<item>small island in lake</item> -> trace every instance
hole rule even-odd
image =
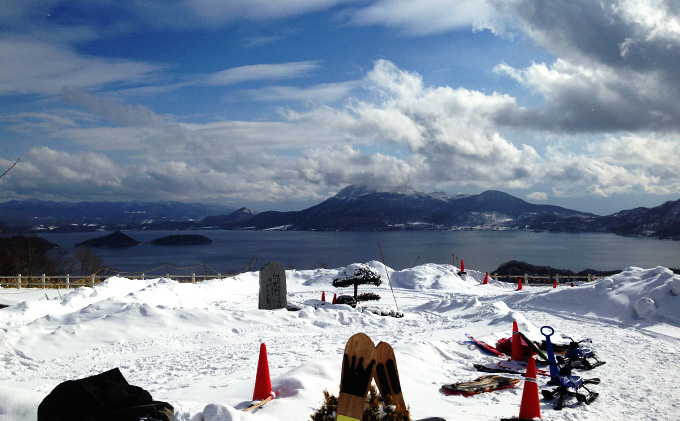
[[[200,235],[171,235],[152,240],[149,244],[156,245],[194,245],[211,244],[212,240],[204,236]]]
[[[75,244],[76,247],[100,247],[104,248],[125,247],[137,246],[142,243],[124,234],[120,231],[116,231],[108,235],[91,239]]]

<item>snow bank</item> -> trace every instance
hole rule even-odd
[[[680,327],[680,297],[673,293],[673,286],[680,281],[680,275],[675,275],[671,270],[661,267],[646,269],[635,267],[629,267],[619,274],[573,288],[568,287],[552,288],[528,296],[510,298],[508,302],[523,306],[529,306],[549,310],[575,312],[579,314],[604,317],[626,323],[669,323]]]

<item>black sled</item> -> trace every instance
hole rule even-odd
[[[572,376],[569,367],[563,367],[560,371],[560,375],[548,382],[548,385],[558,386],[551,390],[542,390],[542,394],[545,399],[550,400],[558,398],[554,408],[556,410],[561,410],[564,405],[564,401],[566,397],[574,397],[579,402],[589,405],[600,395],[588,389],[585,384],[600,384],[600,378],[584,379],[578,376]]]
[[[606,363],[598,359],[593,351],[580,345],[583,341],[576,341],[566,335],[570,342],[568,347],[565,352],[564,357],[560,356],[556,356],[556,360],[560,366],[565,367],[586,370],[591,370]]]

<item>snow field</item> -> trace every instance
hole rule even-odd
[[[52,290],[0,290],[0,303],[12,305],[0,311],[0,420],[35,420],[38,404],[57,384],[119,367],[130,383],[147,389],[155,399],[172,403],[177,421],[258,420],[305,420],[321,405],[323,389],[338,395],[342,354],[347,339],[356,332],[366,332],[374,342],[388,341],[395,350],[404,396],[414,419],[437,415],[447,419],[492,420],[518,415],[522,392],[521,387],[466,398],[441,394],[441,384],[470,380],[482,375],[473,368],[473,363],[492,364],[499,360],[487,355],[465,340],[465,332],[489,343],[511,335],[513,319],[530,338],[541,340],[540,327],[548,324],[556,330],[553,342],[563,342],[559,334],[593,339],[591,346],[606,364],[591,371],[574,371],[585,378],[600,377],[603,383],[590,387],[601,396],[589,407],[570,399],[562,412],[553,410],[553,402],[540,399],[543,420],[675,419],[680,409],[676,382],[680,369],[675,361],[680,350],[680,298],[676,290],[680,277],[663,268],[642,269],[632,267],[615,276],[573,288],[527,287],[517,292],[514,285],[490,281],[490,285],[481,285],[484,274],[470,270],[460,277],[455,266],[428,264],[389,273],[395,294],[393,298],[382,263],[368,262],[384,276],[381,287],[359,286],[359,292],[376,292],[382,297],[377,306],[404,311],[404,318],[378,316],[359,308],[320,302],[323,290],[329,302],[334,293],[350,295],[352,288],[335,289],[330,282],[343,268],[287,272],[288,301],[303,304],[302,311],[257,310],[259,284],[257,272],[196,284],[182,284],[166,279],[139,281],[113,277],[96,287],[57,292]],[[251,403],[260,343],[266,343],[272,386],[281,392],[277,399],[251,414],[239,411]],[[546,379],[539,376],[539,387],[544,388]]]

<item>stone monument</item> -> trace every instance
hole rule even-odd
[[[277,262],[269,262],[259,271],[259,309],[278,309],[287,307],[287,294],[286,283],[285,266]]]

